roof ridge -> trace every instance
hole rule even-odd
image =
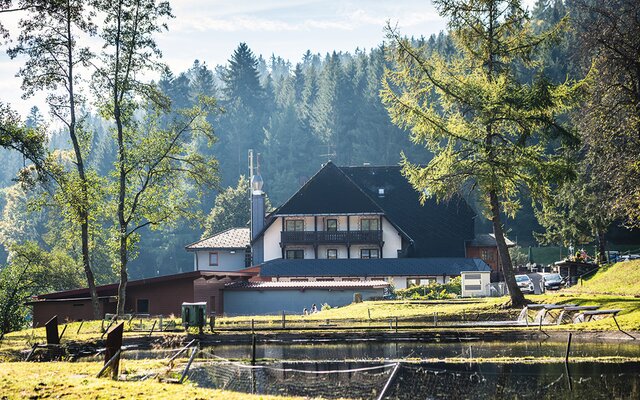
[[[204,241],[223,234],[228,232],[232,230],[242,229],[245,230],[250,230],[250,228],[244,227],[231,227],[219,232],[209,236],[205,238],[202,238],[194,242],[187,245],[185,245],[185,249],[189,249],[188,248]]]

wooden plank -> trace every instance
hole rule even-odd
[[[55,315],[45,324],[46,330],[46,336],[47,344],[59,344],[58,323],[57,315]]]
[[[612,309],[608,310],[602,310],[584,311],[583,314],[586,315],[607,315],[609,314],[614,315],[623,310],[620,309]]]
[[[105,358],[105,366],[109,363],[111,364],[112,372],[112,377],[117,380],[119,369],[119,357],[122,345],[122,340],[124,327],[124,323],[120,322],[117,326],[115,326],[112,330],[108,332],[106,341]]]

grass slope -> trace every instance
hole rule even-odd
[[[566,292],[586,294],[604,294],[634,296],[640,296],[640,260],[636,260],[617,263],[599,271],[589,279],[583,281],[582,285],[577,285],[567,290]]]

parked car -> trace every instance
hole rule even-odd
[[[528,275],[516,275],[515,278],[516,278],[516,282],[521,292],[526,293],[535,293],[533,282],[531,280]]]
[[[640,255],[636,254],[629,254],[625,255],[619,256],[617,261],[625,261],[636,260],[640,259]]]
[[[565,279],[561,275],[557,273],[552,273],[543,275],[542,280],[543,281],[545,290],[558,290],[563,287],[565,283]]]

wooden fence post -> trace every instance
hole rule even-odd
[[[52,344],[59,344],[58,324],[57,315],[55,315],[45,324],[46,330],[46,336],[47,344],[51,345]]]
[[[122,344],[122,340],[124,328],[124,323],[120,322],[118,325],[108,332],[106,341],[105,360],[105,367],[109,362],[112,372],[112,379],[116,380],[118,379],[120,355]],[[110,359],[115,358],[112,360]]]

